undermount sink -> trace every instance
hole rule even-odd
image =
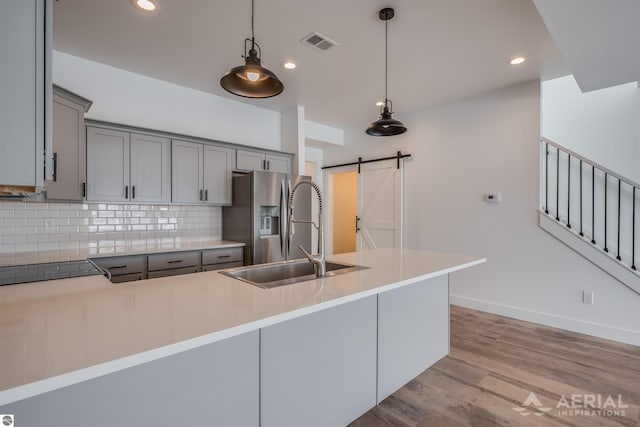
[[[269,289],[277,287],[317,279],[314,267],[307,259],[280,262],[233,268],[219,271],[222,274],[265,289]],[[355,265],[326,261],[326,267],[327,271],[325,277],[330,277],[369,268]]]

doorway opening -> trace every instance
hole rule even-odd
[[[333,175],[333,253],[337,254],[356,251],[356,228],[358,175],[356,171],[349,171],[347,172],[340,172]]]

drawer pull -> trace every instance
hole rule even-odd
[[[126,265],[120,265],[122,266],[118,266],[106,267],[109,269],[121,269],[129,267]]]
[[[221,255],[217,257],[220,259],[229,258],[232,256],[230,255]]]
[[[180,263],[184,261],[182,260],[171,260],[173,261],[169,261],[166,263],[171,264]]]

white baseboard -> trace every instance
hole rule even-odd
[[[503,316],[553,327],[597,337],[633,345],[640,346],[640,331],[621,328],[556,315],[488,301],[465,297],[457,295],[451,295],[450,300],[451,304],[487,312]]]

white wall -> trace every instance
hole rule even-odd
[[[280,113],[141,75],[60,52],[53,51],[53,82],[94,102],[88,114],[87,118],[112,122],[241,144],[277,150],[281,149]]]
[[[640,182],[640,169],[637,164],[640,157],[640,90],[635,82],[586,93],[581,92],[572,75],[542,82],[541,130],[542,135],[636,182]]]
[[[539,177],[540,87],[537,81],[528,83],[466,99],[436,108],[396,117],[407,125],[409,130],[405,135],[389,138],[368,137],[364,133],[366,122],[345,132],[345,148],[326,148],[324,155],[325,164],[356,160],[358,156],[392,155],[399,150],[413,154],[405,164],[405,246],[409,248],[486,256],[488,263],[452,275],[451,282],[454,303],[504,315],[640,345],[640,326],[637,313],[640,306],[640,297],[538,227]],[[483,202],[483,194],[501,191],[503,201],[496,206]],[[595,305],[581,303],[581,292],[585,289],[595,291]]]

